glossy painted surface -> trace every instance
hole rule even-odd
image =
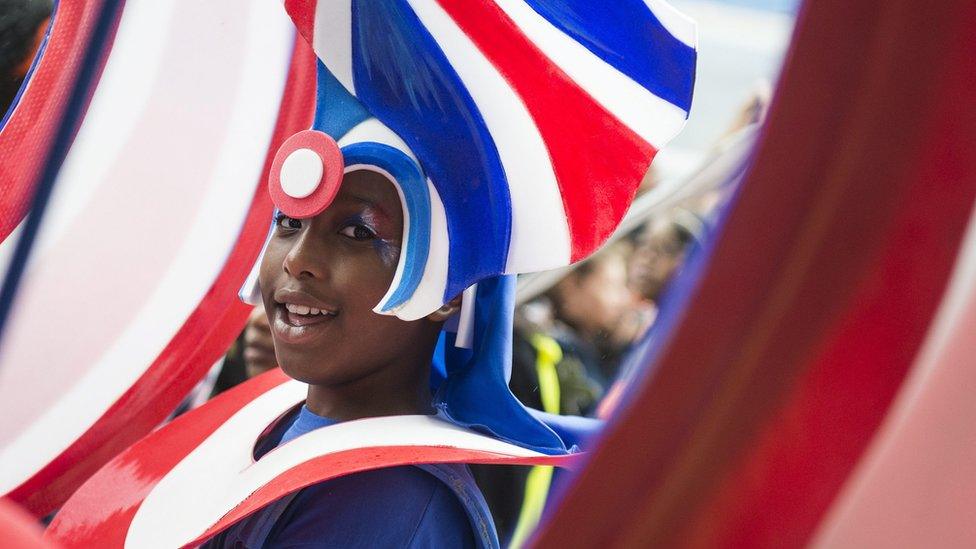
[[[142,65],[119,49],[110,58],[89,112],[99,107],[101,114],[84,124],[61,173],[54,206],[37,246],[0,358],[5,376],[0,387],[7,416],[18,418],[5,424],[1,457],[4,491],[41,516],[60,504],[93,472],[124,448],[160,424],[221,355],[242,327],[249,309],[235,297],[263,243],[273,208],[264,185],[274,151],[287,136],[309,124],[314,96],[314,57],[301,45],[296,49],[286,87],[291,40],[287,20],[279,19],[278,33],[254,34],[253,29],[269,23],[258,4],[230,11],[216,4],[198,5],[194,14],[165,3],[128,2],[115,45],[131,43],[142,56]],[[184,48],[211,30],[213,17],[225,19],[224,34],[209,36],[226,56],[188,58]],[[262,47],[262,55],[250,55],[245,47]],[[221,101],[219,109],[207,98],[223,94]],[[97,134],[115,124],[122,131]],[[59,310],[56,318],[42,311]],[[98,322],[87,321],[97,310]],[[57,344],[47,337],[57,333]]]
[[[961,249],[962,239],[976,200],[976,151],[972,146],[976,124],[971,104],[958,99],[970,93],[976,52],[971,30],[976,10],[970,2],[949,0],[919,12],[917,3],[906,1],[855,3],[828,0],[808,3],[803,10],[780,86],[752,165],[725,217],[720,237],[709,254],[694,259],[690,276],[680,285],[678,302],[666,321],[669,333],[645,359],[655,363],[656,374],[635,386],[581,474],[535,540],[538,547],[731,546],[801,546],[808,544],[873,439],[929,334]],[[926,33],[916,32],[920,16],[926,21]]]

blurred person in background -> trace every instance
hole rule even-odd
[[[576,357],[584,366],[587,375],[601,387],[601,394],[616,376],[619,359],[638,335],[644,331],[653,317],[653,309],[628,287],[628,258],[631,252],[629,243],[622,241],[610,246],[579,266],[553,287],[547,295],[552,305],[553,319],[550,334],[559,344],[564,355]]]
[[[46,32],[52,9],[52,0],[0,0],[0,119],[4,115],[14,100],[23,83]]]
[[[258,305],[251,311],[244,329],[228,350],[210,395],[212,397],[249,379],[277,367],[273,342],[267,316],[262,305]]]
[[[635,247],[628,266],[627,286],[643,298],[656,305],[660,302],[662,294],[669,283],[677,274],[684,262],[690,246],[699,244],[705,231],[705,223],[703,219],[689,210],[677,209],[674,213],[664,218],[647,223],[637,236]]]

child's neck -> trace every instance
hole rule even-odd
[[[369,417],[433,413],[429,385],[429,360],[421,367],[415,367],[413,375],[396,375],[404,371],[402,366],[382,369],[375,374],[336,386],[320,385],[309,385],[306,405],[312,413],[339,421],[345,421]]]

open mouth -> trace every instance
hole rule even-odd
[[[272,329],[276,342],[295,344],[304,343],[323,334],[339,314],[339,309],[321,302],[310,295],[299,291],[282,290],[275,293],[275,306],[272,321]]]
[[[285,323],[292,327],[303,327],[326,322],[338,315],[336,312],[297,304],[286,303],[277,305],[279,309],[283,309],[283,319]]]

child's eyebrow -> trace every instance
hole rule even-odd
[[[389,213],[376,200],[352,193],[348,193],[348,197],[353,200],[361,203],[372,209],[377,210],[380,215],[386,218],[390,217]]]

